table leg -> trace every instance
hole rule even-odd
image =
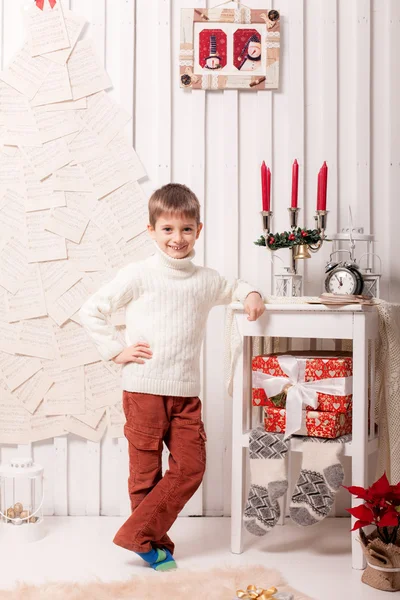
[[[375,339],[370,340],[370,378],[369,382],[370,390],[370,407],[369,414],[370,420],[369,439],[375,439],[375,408],[376,404],[375,387],[375,359],[376,361],[375,352]]]
[[[237,361],[234,372],[233,391],[232,438],[232,482],[231,505],[231,553],[240,554],[243,550],[243,523],[244,497],[246,481],[246,474],[245,449],[243,446],[244,423],[248,418],[250,403],[248,380],[247,371],[250,367],[251,351],[251,338],[245,337],[243,341],[243,351]]]
[[[368,449],[367,451],[368,435],[367,431],[368,419],[368,340],[366,334],[366,322],[367,316],[363,314],[354,314],[353,329],[353,418],[352,441],[352,485],[364,487],[367,485]],[[352,532],[352,565],[354,569],[364,569],[366,565],[365,559],[358,538],[360,532]],[[352,507],[360,505],[360,500],[352,496]],[[352,525],[356,521],[352,516]]]

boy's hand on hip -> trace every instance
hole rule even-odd
[[[244,303],[244,309],[248,316],[248,321],[254,321],[258,319],[265,311],[265,306],[263,300],[258,292],[251,292],[247,297]]]
[[[112,359],[116,364],[124,364],[132,362],[140,364],[145,364],[146,360],[143,359],[152,359],[152,353],[149,344],[144,342],[140,342],[126,348],[118,355]]]

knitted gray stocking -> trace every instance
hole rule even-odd
[[[293,521],[302,526],[307,526],[315,524],[328,516],[333,504],[336,493],[344,481],[344,471],[339,457],[343,449],[343,439],[337,440],[322,440],[317,444],[317,438],[306,438],[303,442],[303,449],[302,468],[291,499],[290,508],[290,515]]]
[[[244,515],[244,525],[249,532],[258,536],[265,535],[271,528],[275,526],[280,516],[280,508],[277,500],[286,493],[288,485],[285,460],[288,449],[288,441],[283,440],[283,434],[267,432],[261,426],[251,430],[249,443],[250,461],[251,485]]]

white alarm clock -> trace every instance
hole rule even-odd
[[[350,260],[336,263],[332,262],[328,263],[325,270],[326,274],[325,283],[325,288],[328,293],[346,295],[358,295],[362,294],[364,283],[363,278],[358,266],[355,262]]]

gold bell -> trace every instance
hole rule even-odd
[[[295,260],[302,259],[307,259],[311,258],[311,255],[309,251],[308,246],[307,244],[299,244],[301,245],[294,246],[294,258]]]

